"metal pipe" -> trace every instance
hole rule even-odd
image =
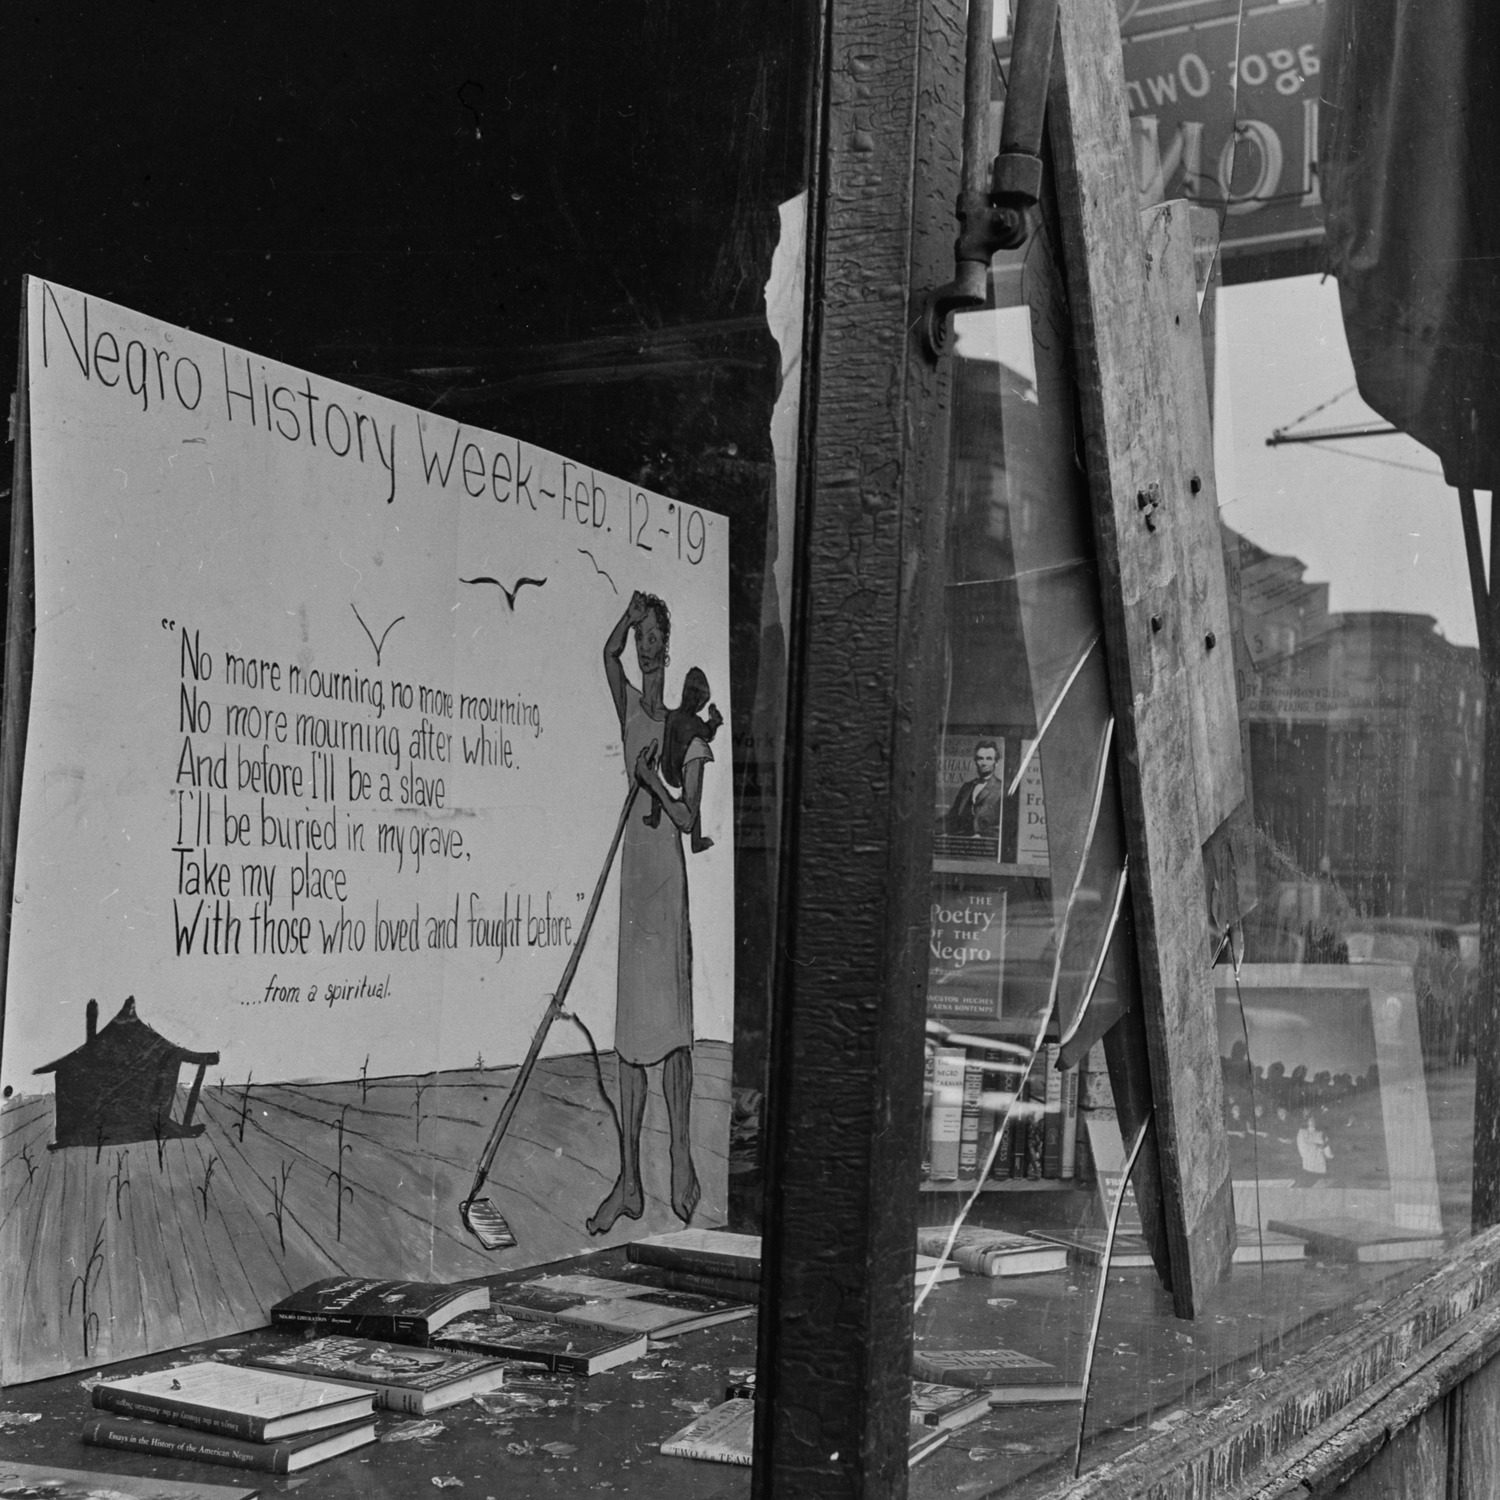
[[[997,250],[1023,245],[1030,231],[1030,213],[1040,199],[1041,151],[1059,0],[1018,0],[1011,65],[1002,117],[1000,152],[988,166],[990,104],[993,91],[993,0],[970,0],[967,18],[962,153],[954,279],[929,296],[924,319],[924,337],[929,354],[935,358],[946,351],[952,314],[984,306],[990,262]]]

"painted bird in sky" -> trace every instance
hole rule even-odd
[[[543,586],[548,580],[528,577],[519,577],[513,586],[508,588],[498,579],[490,576],[481,575],[470,578],[462,578],[458,581],[467,584],[491,584],[499,588],[505,597],[509,609],[513,612],[517,593],[525,585]]]

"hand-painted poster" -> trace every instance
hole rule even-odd
[[[539,448],[371,396],[41,280],[27,297],[30,476],[35,529],[36,623],[3,1036],[0,1299],[6,1384],[253,1326],[287,1290],[329,1273],[452,1279],[545,1260],[686,1222],[720,1222],[725,1211],[733,924],[726,520],[694,503],[667,499]]]

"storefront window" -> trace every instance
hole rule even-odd
[[[991,307],[956,319],[947,599],[947,672],[937,762],[920,1248],[960,1262],[956,1280],[919,1279],[914,1362],[918,1377],[990,1390],[993,1404],[913,1473],[914,1494],[953,1494],[977,1465],[995,1487],[1089,1467],[1229,1395],[1319,1339],[1352,1326],[1436,1264],[1469,1234],[1473,1165],[1483,683],[1458,504],[1434,457],[1359,401],[1333,281],[1291,274],[1316,253],[1322,219],[1315,164],[1321,7],[1308,4],[1238,19],[1232,7],[1203,6],[1192,31],[1139,6],[1126,21],[1126,75],[1142,204],[1182,196],[1214,208],[1217,228],[1200,259],[1199,305],[1245,798],[1205,853],[1214,1037],[1234,1216],[1230,1264],[1191,1320],[1173,1311],[1170,1265],[1150,1218],[1165,1144],[1149,1131],[1127,1186],[1124,1167],[1152,1089],[1152,1058],[1128,1040],[1139,1009],[1129,863],[1111,718],[1131,707],[1111,700],[1067,307],[1052,221],[991,276]]]
[[[143,84],[165,37],[135,16],[38,14],[16,42],[4,288],[16,488],[5,734],[8,957],[0,1182],[0,1373],[10,1402],[0,1460],[145,1470],[149,1460],[82,1446],[83,1375],[266,1346],[268,1309],[295,1288],[334,1275],[442,1282],[499,1276],[602,1251],[619,1274],[629,1240],[693,1225],[759,1230],[759,1125],[778,920],[814,19],[804,6],[688,13],[472,7],[443,21],[384,4],[280,20],[204,13],[172,29],[170,87]],[[350,1456],[341,1492],[408,1496],[442,1482],[520,1494],[565,1453],[573,1492],[609,1487],[638,1446],[650,1446],[665,1491],[684,1462],[654,1449],[754,1359],[754,1309],[696,1367],[655,1360],[649,1387],[625,1372],[447,1413],[442,1454],[397,1445]],[[219,1478],[178,1451],[156,1470],[170,1479]],[[638,1426],[627,1397],[660,1395]],[[579,1438],[603,1404],[607,1439]],[[58,777],[76,793],[56,823]]]

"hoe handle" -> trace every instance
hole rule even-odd
[[[561,1012],[594,919],[628,819],[640,788],[633,777],[576,941],[570,953],[558,986],[533,1036],[526,1056],[517,1074],[486,1144],[467,1201],[473,1201],[482,1188],[552,1024]]]

